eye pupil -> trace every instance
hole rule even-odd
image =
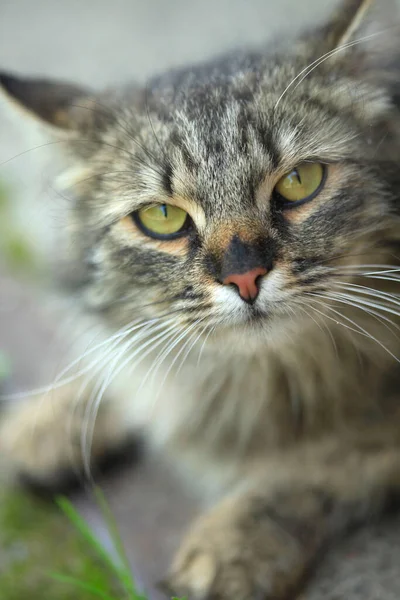
[[[160,207],[160,208],[162,212],[164,217],[167,218],[168,216],[168,211],[167,206],[166,204],[162,204]]]
[[[299,173],[297,169],[295,169],[286,176],[287,182],[290,186],[294,186],[298,184],[302,184],[301,178]]]

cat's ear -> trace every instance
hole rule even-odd
[[[325,50],[331,53],[339,59],[344,56],[349,61],[353,57],[357,60],[360,67],[384,67],[395,55],[399,55],[400,41],[400,24],[395,0],[342,0],[330,21],[324,28],[322,32]]]
[[[62,82],[55,82],[45,79],[20,78],[6,73],[0,73],[0,88],[7,98],[28,114],[59,132],[64,132],[70,134],[88,129],[95,119],[97,112],[96,103],[94,98],[89,91],[77,86]]]

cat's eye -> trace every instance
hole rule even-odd
[[[187,212],[176,206],[165,204],[160,204],[153,206],[145,207],[133,213],[133,218],[137,226],[145,233],[151,237],[158,239],[172,239],[186,235],[190,230],[192,222]]]
[[[304,162],[299,165],[280,179],[273,190],[281,201],[289,208],[310,200],[317,196],[321,190],[325,182],[326,176],[326,166],[320,163]]]

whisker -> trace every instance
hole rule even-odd
[[[184,340],[194,328],[196,328],[198,324],[206,319],[206,317],[197,320],[190,326],[185,329],[177,339],[175,338],[169,345],[165,352],[164,360],[168,357],[178,344]],[[153,408],[155,406],[159,398],[159,396],[170,373],[174,365],[184,350],[188,341],[188,339],[181,347],[170,364],[164,375],[163,379],[159,385],[159,392],[155,396],[153,404]],[[189,341],[190,341],[191,337],[188,337]]]
[[[400,306],[400,298],[388,293],[363,286],[352,284],[337,283],[336,285],[340,288],[361,296],[360,301],[362,297],[361,295],[382,300],[387,303],[386,305],[378,304],[381,306],[385,306],[389,305]],[[393,314],[398,314],[398,312],[393,310]]]
[[[97,363],[98,358],[83,367],[72,375],[67,377],[63,377],[88,356],[96,352],[111,342],[117,343],[121,338],[123,339],[129,335],[134,331],[141,328],[145,324],[151,322],[156,322],[173,313],[179,313],[183,309],[177,309],[150,319],[136,318],[106,339],[94,346],[89,345],[89,349],[75,359],[64,368],[57,376],[51,385],[44,386],[26,391],[22,392],[17,392],[0,396],[0,401],[10,401],[28,398],[48,393],[74,381],[91,370]],[[136,310],[151,306],[164,302],[163,301],[151,303],[136,308]]]
[[[313,305],[311,308],[323,317],[328,319],[336,325],[342,326],[346,329],[359,335],[364,336],[359,330],[345,324],[338,319],[331,317],[324,312],[315,308]],[[320,300],[315,299],[317,298],[313,298],[309,299],[317,303],[324,308],[332,308],[328,306],[325,301],[325,303]],[[338,316],[343,316],[337,312]]]
[[[180,365],[176,372],[175,377],[177,377],[188,357],[200,338],[210,325],[207,322],[200,331],[196,338],[195,336],[197,332],[195,331],[189,338],[188,342],[189,342],[194,338],[195,338],[193,342],[189,347],[182,358]],[[200,319],[196,325],[197,325],[201,322]]]
[[[164,360],[167,358],[180,342],[182,342],[197,325],[200,322],[206,318],[204,316],[203,319],[197,321],[193,324],[183,330],[178,337],[173,340],[166,350],[163,359]],[[183,344],[171,363],[164,376],[159,387],[161,391],[171,370],[184,349],[186,344]],[[158,394],[155,399],[158,400]]]
[[[69,142],[66,140],[55,140],[57,141],[52,141],[41,144],[38,145],[21,152],[6,160],[0,163],[0,168],[12,161],[29,153],[29,152],[53,145],[58,144],[65,143]],[[82,140],[80,141],[85,142],[90,141],[88,140]]]
[[[175,326],[175,325],[148,340],[143,343],[133,352],[116,368],[115,368],[122,355],[127,351],[125,347],[113,361],[109,368],[106,376],[101,384],[97,386],[88,404],[88,410],[85,411],[85,420],[86,426],[82,426],[81,448],[82,446],[84,472],[90,479],[90,455],[95,425],[96,417],[105,392],[107,388],[111,383],[126,366],[130,362],[140,353],[146,348],[150,347],[147,351],[142,354],[139,359],[134,365],[136,368],[143,360],[149,354],[170,335],[171,331]],[[155,332],[151,328],[144,337],[147,338]],[[173,319],[163,324],[166,327]],[[132,344],[137,340],[131,340]]]
[[[166,345],[160,350],[142,381],[136,393],[139,394],[141,390],[145,385],[150,375],[152,374],[152,380],[154,380],[156,374],[162,363],[168,355],[170,351],[170,345],[176,340],[181,337],[182,333],[182,329],[178,329],[171,337]]]
[[[199,367],[206,343],[211,335],[215,332],[216,326],[211,324],[209,332],[208,332],[203,341],[202,345],[200,349],[199,356],[197,362],[197,367]]]
[[[335,340],[331,330],[329,328],[327,324],[323,321],[320,323],[311,315],[308,312],[304,307],[303,303],[296,302],[296,306],[305,313],[307,317],[311,319],[318,327],[323,333],[325,328],[325,330],[330,338],[335,351],[336,356],[338,357],[338,350],[336,340]],[[324,325],[324,330],[323,328]]]
[[[122,337],[122,339],[128,335],[136,329],[140,328],[141,324],[140,323],[129,329],[127,325],[108,338],[85,352],[66,366],[56,378],[53,384],[30,390],[26,392],[19,392],[0,396],[0,400],[6,400],[4,401],[23,399],[48,393],[65,385],[71,383],[92,369],[93,365],[97,364],[98,359],[96,359],[72,375],[64,378],[63,376],[71,370],[75,366],[80,363],[83,359],[97,351],[103,347],[114,341],[118,342]]]
[[[118,344],[112,348],[107,350],[105,354],[101,356],[96,366],[88,378],[84,380],[80,388],[73,404],[71,414],[67,424],[68,438],[72,440],[72,431],[73,419],[79,404],[83,401],[83,397],[89,384],[93,381],[98,374],[101,373],[105,366],[110,370],[110,361],[112,365],[135,343],[147,335],[148,331],[155,328],[160,329],[160,324],[155,324],[151,321],[142,323],[142,329],[133,338],[122,344],[123,340],[118,340]],[[84,416],[84,423],[90,412],[90,406],[101,384],[99,383],[94,385],[92,392],[87,401]],[[111,354],[114,358],[110,359]]]
[[[169,374],[179,357],[185,349],[186,345],[191,338],[188,338],[175,356],[168,369],[165,374],[160,387],[162,387],[167,379]],[[191,326],[189,326],[186,330],[182,336],[182,338],[175,341],[170,351],[171,351],[175,348],[177,344],[202,322],[208,317],[198,318]]]
[[[368,276],[389,275],[396,273],[400,273],[400,269],[391,265],[342,265],[336,268],[330,267],[329,271],[335,274],[339,271],[347,271],[345,274],[346,276],[351,275],[356,275],[370,277]],[[375,270],[371,271],[370,269],[376,269],[381,266],[381,270]]]
[[[396,335],[393,331],[389,326],[388,323],[393,327],[399,330],[400,329],[399,325],[393,322],[392,320],[376,311],[365,307],[376,307],[381,310],[384,310],[384,308],[377,304],[364,301],[347,294],[338,294],[334,293],[326,296],[328,298],[335,299],[339,302],[357,308],[374,317],[386,328],[394,335]],[[400,316],[400,313],[397,315]]]
[[[382,34],[384,31],[379,32],[375,32],[369,35],[363,37],[341,45],[331,50],[318,58],[304,68],[300,72],[296,77],[294,77],[287,87],[284,90],[278,99],[275,105],[275,111],[283,98],[294,83],[301,77],[300,81],[297,83],[294,89],[296,89],[309,74],[316,68],[321,64],[336,54],[349,48],[356,45]],[[304,75],[302,78],[303,73]]]
[[[357,329],[355,330],[350,327],[350,328],[357,333],[361,334],[370,339],[380,346],[384,350],[393,358],[398,362],[400,361],[383,343],[366,330],[360,325],[348,317],[344,315],[330,306],[326,304],[323,306],[346,321],[352,324]],[[326,296],[312,292],[305,292],[309,295],[315,296],[327,300]],[[344,323],[338,322],[339,325]]]
[[[121,111],[117,111],[109,106],[100,103],[96,98],[91,98],[92,102],[103,109],[103,116],[110,117],[113,113],[115,117],[113,124],[118,126],[120,130],[127,134],[130,140],[143,152],[145,156],[153,161],[157,165],[157,159],[144,144],[139,141],[138,136],[133,135],[132,129],[128,129],[128,122],[125,120],[125,127],[121,119]],[[158,174],[162,176],[162,170],[158,171],[154,164],[153,165],[144,161],[141,157],[131,152],[126,148],[116,148],[116,149],[124,151],[130,154],[132,158],[140,162],[145,166],[151,169]],[[82,105],[72,104],[71,106],[75,107],[95,113],[99,113],[98,109]],[[100,139],[100,143],[113,147],[113,146]],[[97,140],[89,140],[93,141],[97,142]]]

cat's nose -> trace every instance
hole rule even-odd
[[[258,267],[241,274],[231,274],[223,280],[223,285],[235,285],[240,296],[243,300],[249,303],[253,303],[256,299],[259,293],[261,281],[262,277],[267,274],[267,269],[260,267]]]

